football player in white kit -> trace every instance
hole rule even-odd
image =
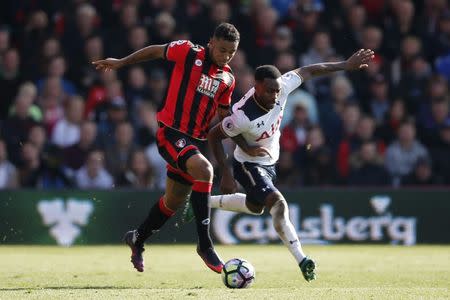
[[[374,51],[362,48],[345,61],[333,63],[323,63],[304,66],[286,73],[282,75],[276,67],[271,65],[266,65],[258,67],[255,72],[255,87],[249,90],[240,101],[233,105],[232,114],[224,119],[210,130],[208,137],[209,143],[218,162],[219,167],[222,171],[221,190],[225,195],[211,197],[209,205],[214,208],[257,215],[262,214],[265,208],[270,212],[276,232],[295,258],[306,281],[310,281],[316,279],[315,268],[315,262],[304,254],[297,234],[289,218],[288,206],[286,200],[274,185],[275,174],[275,164],[278,160],[280,151],[279,140],[281,134],[279,129],[288,95],[305,81],[314,77],[344,70],[349,71],[367,68],[369,62],[374,56]],[[242,135],[249,146],[245,150],[237,145],[234,153],[232,170],[227,164],[222,142],[226,138],[231,138]],[[246,195],[241,193],[235,193],[237,189],[235,178],[246,191]]]

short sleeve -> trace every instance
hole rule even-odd
[[[179,41],[174,41],[166,45],[165,56],[167,60],[176,62],[179,61],[183,61],[190,49],[193,45],[190,41],[186,40],[177,40]]]
[[[222,94],[218,100],[219,106],[220,107],[225,109],[229,107],[231,103],[231,96],[234,90],[235,86],[235,81],[233,77],[231,83],[229,86],[227,86],[225,90]]]
[[[282,82],[285,90],[287,94],[291,93],[293,91],[297,88],[302,84],[302,78],[295,72],[293,70],[282,75]]]
[[[234,112],[229,116],[223,119],[221,125],[223,131],[227,136],[232,137],[236,136],[246,131],[247,131],[250,126],[250,120],[245,115],[242,110],[238,110]]]

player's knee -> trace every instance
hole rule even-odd
[[[246,206],[251,213],[255,215],[262,215],[264,212],[264,206],[260,205],[256,205],[251,203],[247,201],[246,202]]]
[[[201,156],[202,157],[198,157],[188,165],[188,170],[189,174],[194,177],[194,179],[198,180],[211,182],[213,178],[213,168],[210,162],[205,158]]]

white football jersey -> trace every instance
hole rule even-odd
[[[276,105],[269,111],[261,107],[255,100],[253,96],[254,92],[254,88],[250,89],[237,103],[233,105],[231,115],[223,119],[221,124],[224,133],[231,137],[241,134],[250,146],[261,146],[267,148],[272,156],[256,157],[246,154],[238,145],[234,152],[235,159],[240,162],[252,162],[264,165],[270,165],[275,164],[279,157],[280,148],[279,143],[280,133],[279,129],[288,95],[294,90],[301,85],[302,81],[301,77],[295,71],[291,71],[284,74],[278,79],[281,84],[281,90],[279,95],[276,100]]]

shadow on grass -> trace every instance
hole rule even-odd
[[[78,290],[82,290],[87,289],[85,290],[96,289],[100,289],[104,290],[109,289],[148,289],[146,288],[127,287],[107,286],[49,286],[47,287],[41,287],[19,288],[0,288],[0,291],[22,291],[43,290],[72,290],[70,289]]]
[[[160,288],[138,287],[131,287],[109,286],[48,286],[46,287],[41,287],[19,288],[0,288],[0,292],[13,291],[22,291],[45,290],[92,290],[90,289],[96,290],[94,289],[105,290],[109,289],[116,290],[123,290],[134,289],[138,290],[143,289],[147,290],[151,289],[160,290],[165,288]],[[195,290],[202,289],[202,287],[193,287],[189,288],[182,288],[185,290]]]

